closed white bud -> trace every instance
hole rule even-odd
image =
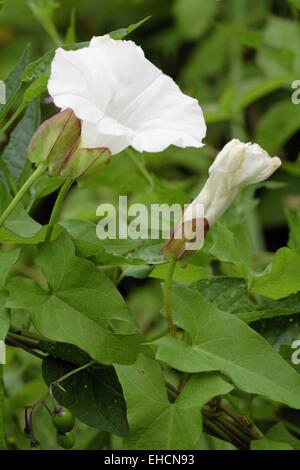
[[[227,144],[217,156],[215,160],[209,169],[209,177],[201,192],[190,205],[185,212],[183,217],[185,222],[189,220],[193,217],[193,209],[195,205],[204,205],[204,216],[207,220],[210,226],[216,222],[225,212],[242,189],[249,185],[263,181],[272,175],[281,166],[281,160],[277,157],[271,158],[268,153],[257,144],[243,143],[236,139],[234,139]]]

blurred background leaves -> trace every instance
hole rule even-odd
[[[211,258],[218,262],[217,274],[245,278],[249,283],[256,271],[261,272],[272,260],[274,252],[288,243],[291,249],[300,254],[299,228],[300,224],[300,105],[292,104],[293,82],[300,79],[300,0],[63,0],[2,0],[0,4],[0,79],[5,79],[19,60],[20,68],[16,73],[21,73],[29,59],[27,46],[30,42],[30,62],[58,46],[90,40],[93,35],[101,35],[138,22],[151,14],[151,18],[129,37],[142,46],[147,57],[166,73],[172,76],[185,92],[198,99],[203,108],[208,127],[206,145],[202,150],[170,148],[161,154],[140,155],[140,161],[154,176],[151,184],[127,154],[117,156],[89,188],[71,191],[61,217],[66,220],[77,219],[96,223],[96,208],[102,201],[117,204],[119,194],[128,194],[131,202],[175,202],[186,203],[199,192],[207,175],[207,169],[220,148],[233,137],[257,142],[273,155],[278,155],[284,162],[281,170],[269,182],[244,191],[219,224],[210,233],[203,251],[194,257],[187,271],[177,270],[175,280],[192,282],[209,277],[215,265],[211,265]],[[7,403],[5,416],[9,448],[28,448],[29,444],[23,434],[23,408],[41,396],[45,387],[40,379],[39,361],[19,351],[9,349],[9,367],[4,367]],[[144,332],[158,319],[161,306],[160,281],[166,276],[163,267],[158,266],[152,271],[151,279],[144,280],[145,267],[132,268],[124,265],[119,280],[119,287]],[[25,158],[25,146],[40,118],[35,100],[16,127],[4,152],[4,158],[15,177],[21,180],[28,169],[20,171]],[[298,316],[292,319],[288,315],[255,323],[255,328],[279,350],[299,335]],[[60,181],[51,181],[51,188],[42,178],[33,189],[28,204],[39,223],[47,223],[54,199],[52,194],[60,185]],[[119,438],[77,422],[78,448],[120,448]],[[254,403],[254,412],[264,427],[273,422],[278,411],[274,404]],[[50,449],[56,448],[55,437],[48,425],[49,418],[46,413],[41,416],[41,439]],[[41,101],[42,121],[56,111],[44,92]],[[205,435],[199,444],[199,448],[224,448],[224,443]],[[83,249],[93,249],[91,245],[78,237],[77,243]],[[29,249],[22,269],[29,269],[31,254]],[[20,98],[20,89],[11,91],[14,99]],[[140,251],[141,258],[147,261],[148,251]],[[288,419],[297,423],[297,412]],[[260,307],[270,311],[274,308],[269,304]],[[108,274],[114,279],[115,271],[108,270]],[[98,259],[103,259],[103,253],[98,254]],[[25,321],[15,318],[16,323]],[[42,74],[41,81],[48,77]]]

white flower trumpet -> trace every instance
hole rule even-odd
[[[173,144],[179,147],[203,147],[202,141],[206,134],[206,127],[201,108],[196,100],[182,93],[179,88],[171,78],[165,75],[145,57],[141,48],[131,41],[114,40],[107,35],[91,39],[90,46],[74,51],[66,51],[62,48],[58,48],[52,63],[48,89],[57,107],[64,109],[72,109],[77,117],[82,121],[81,147],[90,148],[107,147],[113,156],[130,146],[139,151],[158,152]]]
[[[189,206],[184,213],[183,218],[185,222],[194,217],[193,214],[197,205],[203,205],[204,209],[204,215],[210,226],[216,222],[225,212],[242,189],[249,185],[263,181],[272,175],[281,166],[281,160],[277,157],[271,158],[266,151],[256,144],[247,143],[243,143],[236,139],[233,139],[222,149],[209,169],[209,177],[200,193]]]
[[[175,257],[179,258],[186,252],[189,247],[186,240],[176,241],[176,235],[182,233],[182,227],[193,227],[195,224],[194,233],[194,237],[197,237],[198,241],[197,250],[202,245],[205,234],[208,230],[225,212],[242,189],[248,185],[260,182],[271,176],[281,166],[281,160],[277,157],[271,158],[259,145],[249,143],[245,144],[236,139],[234,139],[227,144],[217,156],[215,160],[209,169],[209,176],[201,192],[185,210],[180,220],[176,225],[172,235],[170,239],[162,249],[166,257]],[[199,230],[201,233],[199,237]]]

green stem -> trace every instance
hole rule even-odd
[[[166,329],[156,335],[147,339],[147,342],[151,343],[159,339],[164,336],[165,336],[169,333],[169,329]]]
[[[253,436],[251,428],[246,428],[244,424],[237,417],[232,414],[228,418],[224,412],[222,409],[219,413],[203,408],[202,411],[203,420],[207,428],[213,432],[213,434],[241,449],[249,449],[251,441],[260,437],[256,436]],[[167,382],[166,386],[169,397],[176,401],[181,392]]]
[[[61,209],[63,203],[67,194],[72,186],[73,180],[71,177],[67,177],[64,183],[61,188],[53,208],[49,223],[47,229],[45,240],[48,241],[50,240],[53,232],[54,227],[58,219]]]
[[[281,420],[281,421],[285,426],[288,429],[299,436],[300,436],[300,427],[296,425],[285,420]]]
[[[240,415],[244,414],[243,413],[243,412],[239,406],[237,404],[234,399],[231,395],[232,394],[227,394],[225,398],[231,406],[234,411]]]
[[[52,390],[53,386],[57,386],[64,391],[63,387],[60,386],[60,382],[85,369],[89,367],[95,363],[95,361],[90,361],[90,362],[69,372],[55,381],[51,383],[46,394],[32,405],[25,408],[25,420],[27,432],[29,432],[31,438],[31,442],[37,442],[37,441],[34,435],[32,423],[33,414],[39,407],[44,406],[52,416],[52,412],[46,403],[49,397],[52,400],[54,408],[58,405],[53,395]]]
[[[176,401],[179,395],[178,390],[175,389],[171,384],[167,383],[166,384],[166,385],[169,397],[172,398],[173,401]]]
[[[19,334],[14,333],[12,332],[8,332],[8,338],[10,338],[23,344],[29,347],[35,348],[39,343],[38,341],[27,337],[22,336]]]
[[[173,323],[172,304],[172,286],[173,276],[177,261],[176,259],[172,259],[169,263],[169,267],[166,279],[165,279],[163,296],[164,298],[164,306],[169,329],[172,336],[176,336],[176,330]]]
[[[74,375],[90,367],[96,363],[95,359],[79,367],[72,370],[53,382],[52,385],[58,385],[62,382]]]
[[[23,198],[26,193],[31,187],[34,183],[42,174],[46,169],[46,165],[40,165],[33,173],[28,179],[17,193],[4,212],[0,218],[0,229],[11,214]]]
[[[20,115],[23,111],[25,109],[24,106],[20,105],[13,114],[3,127],[0,129],[0,133],[5,133],[9,128],[15,121]]]
[[[10,173],[5,163],[1,157],[0,160],[0,170],[2,171],[5,178],[10,188],[11,192],[13,196],[17,196],[16,195],[18,191],[15,182],[10,174]]]
[[[34,340],[38,343],[45,343],[54,345],[57,343],[56,342],[44,336],[42,336],[37,333],[22,329],[16,327],[12,325],[11,324],[9,331],[9,333],[13,333],[17,335],[22,338],[24,337],[29,339]]]
[[[247,446],[249,445],[252,439],[249,435],[245,433],[243,429],[241,429],[232,422],[231,422],[223,416],[220,416],[215,419],[219,422],[219,424],[222,426],[230,433],[234,436],[243,444]]]
[[[152,187],[154,186],[153,179],[151,175],[145,166],[132,150],[129,146],[126,151],[132,161],[140,172],[144,177],[148,184]]]
[[[40,336],[34,333],[23,333],[22,331],[10,328],[6,339],[10,341],[11,340],[17,342],[27,348],[26,350],[37,350],[45,354],[55,355],[56,348],[55,347],[55,342],[46,338]]]
[[[238,425],[239,425],[244,432],[252,438],[252,439],[257,440],[263,437],[263,435],[255,430],[252,424],[253,423],[247,423],[243,421],[243,417],[242,416],[238,417],[232,412],[224,406],[220,404],[220,409],[228,416]]]
[[[214,419],[215,423],[218,423],[218,427],[222,429],[227,433],[229,437],[229,441],[231,442],[237,447],[241,449],[249,449],[249,447],[250,441],[244,441],[246,440],[240,438],[239,436],[236,428],[230,428],[227,421],[222,419],[223,418],[218,418]]]
[[[232,443],[233,445],[237,445],[236,444],[235,442],[231,442],[233,441],[232,436],[229,436],[226,431],[225,432],[223,428],[218,427],[215,423],[210,420],[204,415],[203,416],[203,420],[204,424],[207,428],[209,430],[216,436],[224,441]]]
[[[9,336],[8,335],[5,341],[5,342],[7,345],[17,347],[42,360],[46,357],[45,356],[35,351],[29,347],[26,346],[22,343],[18,341],[17,341]]]

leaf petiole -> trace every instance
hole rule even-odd
[[[5,163],[0,156],[0,169],[2,172],[9,186],[11,192],[13,196],[17,196],[16,195],[18,191],[15,182],[10,173]]]
[[[174,271],[176,266],[177,261],[174,257],[174,259],[170,260],[169,265],[167,276],[165,280],[163,292],[164,302],[164,306],[166,314],[169,329],[172,336],[176,336],[176,330],[173,323],[172,304],[172,300],[171,296],[172,292],[172,283]]]
[[[53,208],[49,223],[47,229],[45,239],[45,241],[50,241],[54,227],[58,219],[61,209],[61,208],[66,196],[70,189],[73,183],[73,179],[71,177],[67,177],[64,183],[61,188]]]
[[[38,178],[44,173],[46,169],[46,165],[45,164],[41,164],[32,174],[17,193],[3,213],[0,218],[0,228],[2,227],[7,219],[11,214],[23,198],[24,196]]]

